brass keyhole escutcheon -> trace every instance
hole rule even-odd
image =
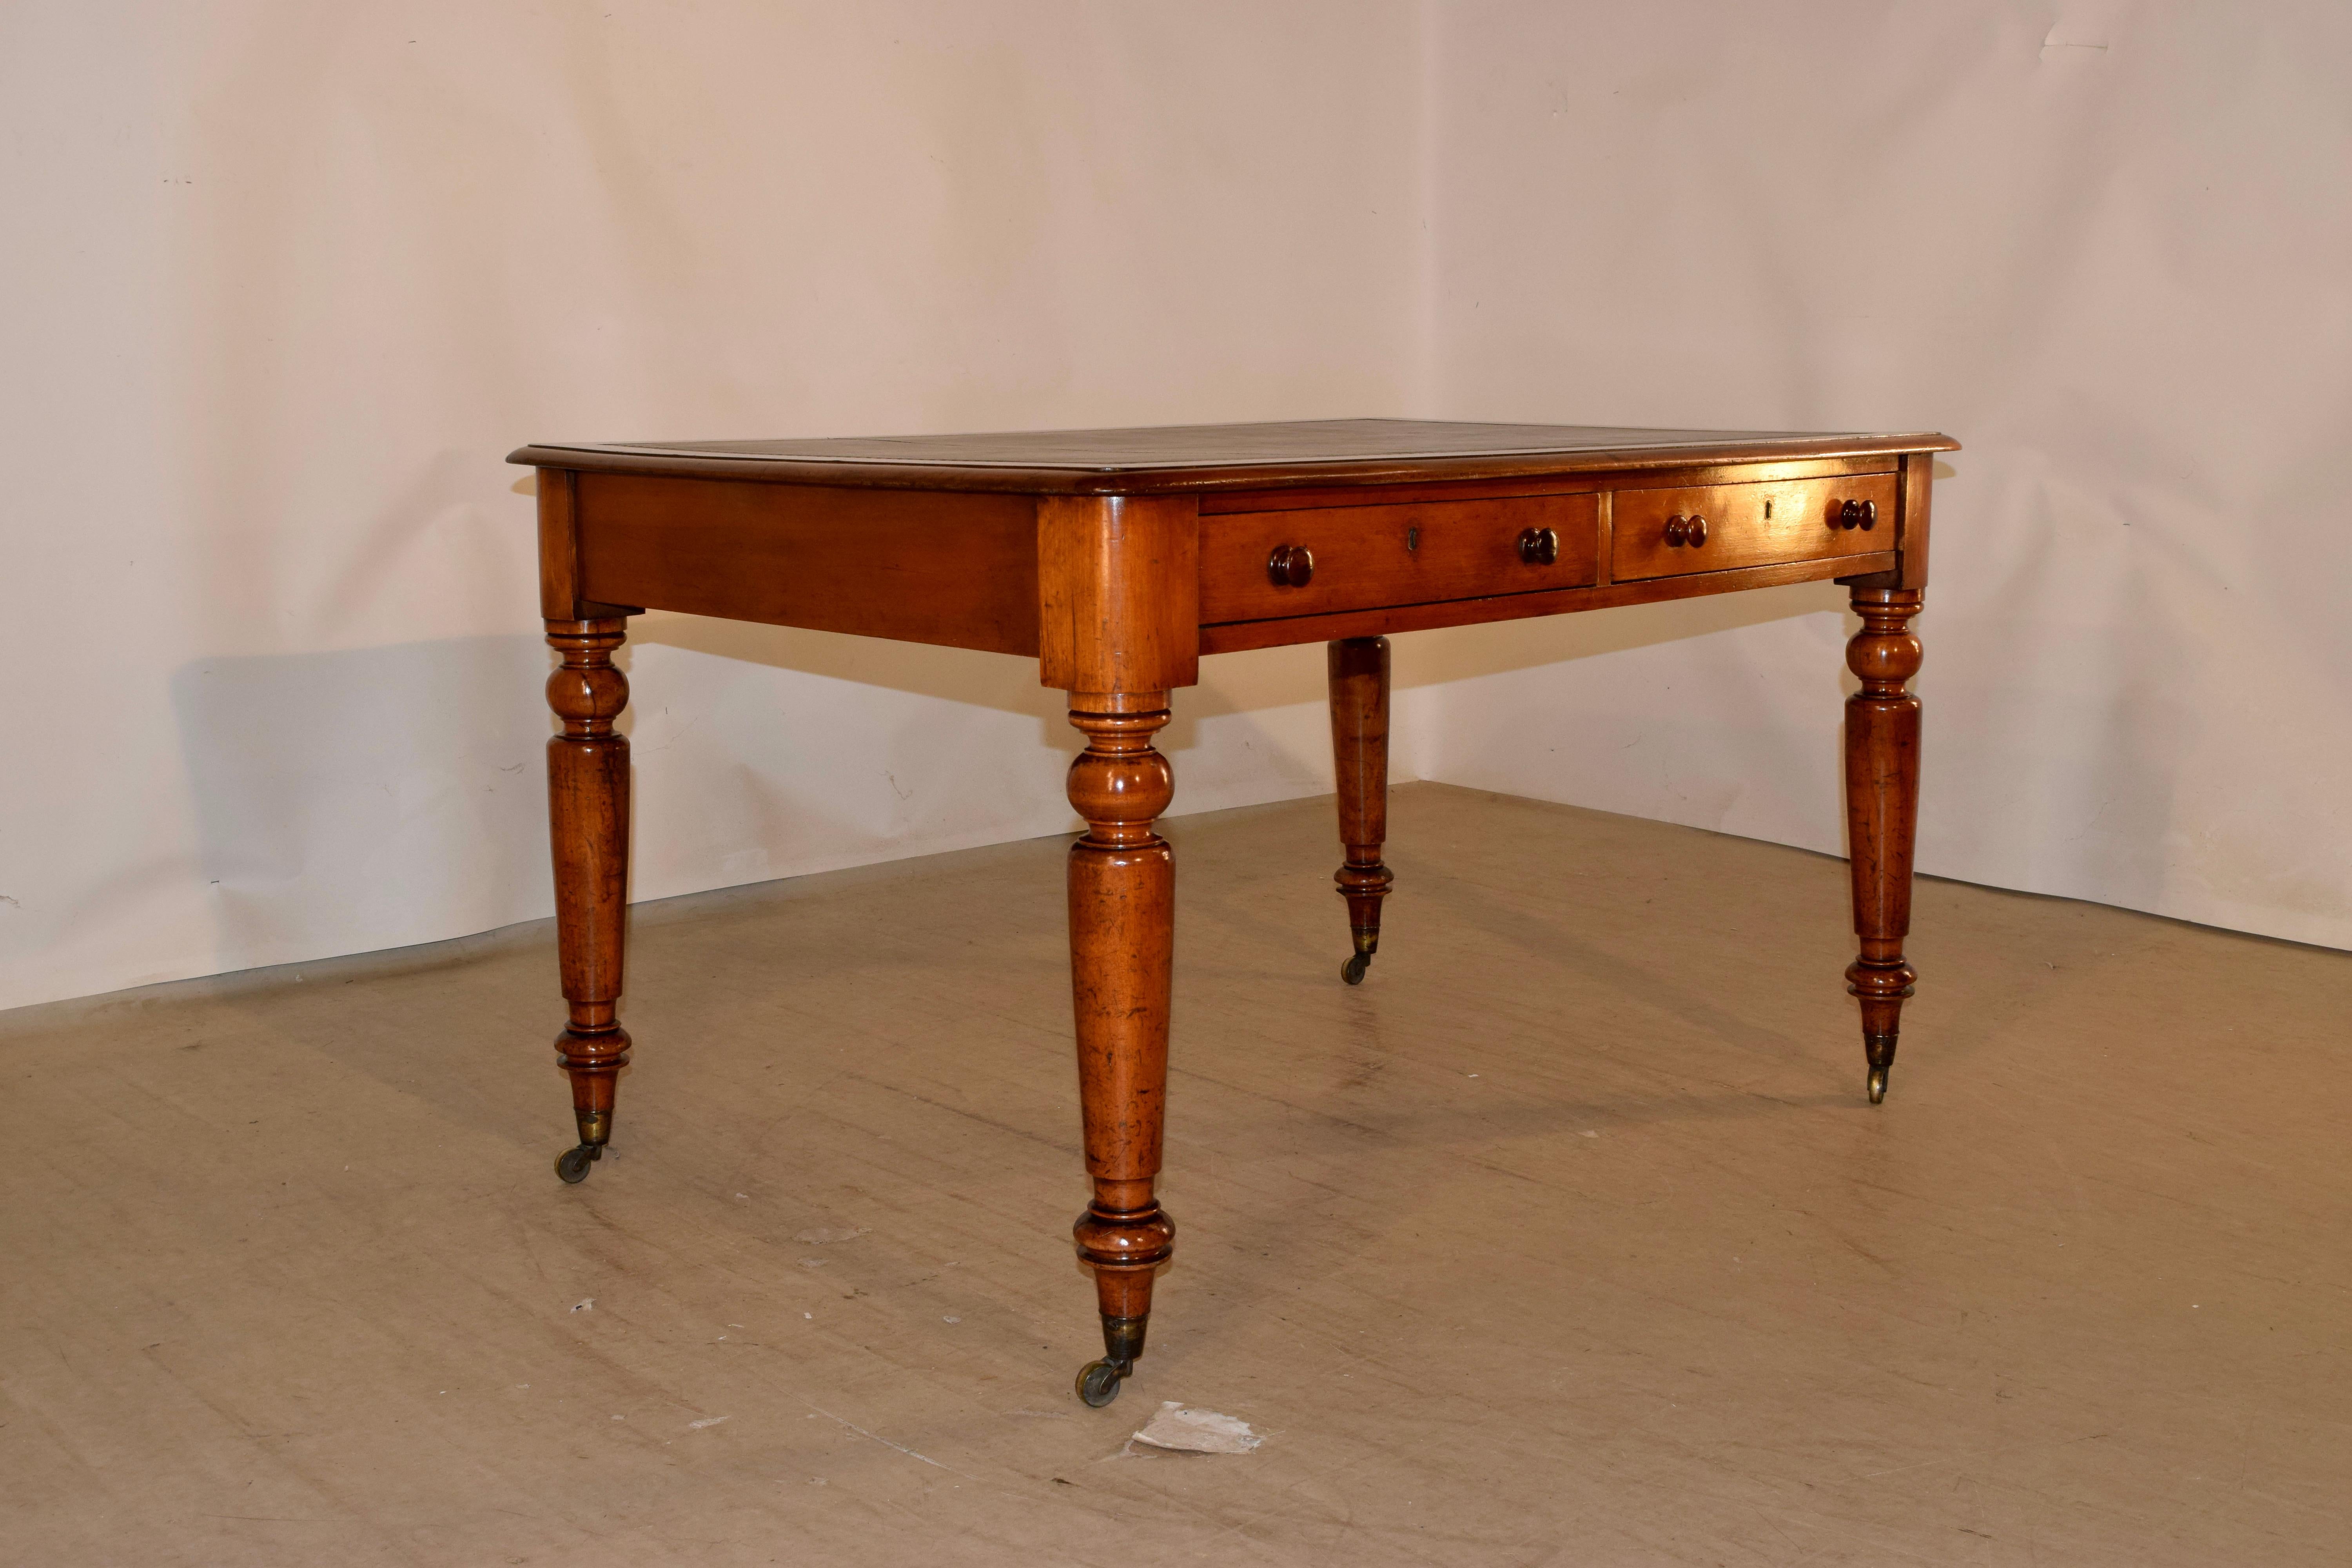
[[[1268,559],[1268,576],[1276,587],[1306,587],[1311,580],[1315,564],[1311,552],[1306,546],[1284,544],[1275,547]]]
[[[1522,531],[1517,540],[1517,551],[1522,563],[1532,565],[1552,565],[1558,561],[1559,544],[1557,533],[1549,528],[1530,528]]]

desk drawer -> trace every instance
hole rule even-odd
[[[1597,580],[1598,500],[1589,492],[1204,515],[1201,521],[1201,618],[1210,624],[1307,616],[1586,585]],[[1277,551],[1304,552],[1311,565],[1277,581],[1270,566]],[[1550,532],[1552,560],[1544,561],[1542,544],[1523,555],[1522,534]]]
[[[1885,474],[1670,489],[1618,490],[1613,500],[1612,576],[1619,582],[1778,563],[1813,561],[1890,551],[1895,547],[1896,476]],[[1868,523],[1844,526],[1847,502],[1860,503]]]

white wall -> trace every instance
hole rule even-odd
[[[0,1005],[458,934],[548,910],[530,503],[501,455],[527,438],[851,433],[1372,414],[1787,426],[1941,426],[1969,442],[1940,492],[1928,639],[1926,868],[2352,947],[2346,510],[2330,483],[2352,399],[2347,12],[2305,0],[2221,5],[1393,4],[1321,0],[1160,7],[1064,0],[511,4],[19,1],[0,10],[0,527],[16,590],[0,773]],[[640,898],[1059,829],[1069,731],[1019,660],[655,616],[635,624]],[[1400,641],[1399,770],[1834,849],[1842,614],[1834,590],[1803,588]],[[1328,787],[1318,650],[1213,658],[1169,736],[1187,812]]]
[[[0,434],[15,635],[0,768],[0,1005],[458,934],[549,911],[531,508],[502,455],[524,440],[1000,428],[1401,411],[1423,360],[1421,24],[1409,5],[989,3],[453,4],[19,1],[0,10],[0,155],[10,241],[0,254]],[[651,616],[634,624],[640,899],[1062,828],[1072,731],[1021,660]],[[1318,652],[1214,661],[1171,734],[1188,810],[1317,792],[1329,777]]]
[[[1921,868],[2003,887],[2061,893],[2339,947],[2352,947],[2352,510],[2342,479],[2352,395],[2352,6],[2312,0],[2146,4],[1562,4],[1486,0],[1443,8],[1435,57],[1433,410],[1444,416],[1765,427],[1943,429],[1967,443],[1939,486],[1928,611]],[[1429,776],[1837,851],[1842,844],[1836,746],[1847,614],[1824,585],[1566,621],[1433,635],[1413,648],[1409,720]]]

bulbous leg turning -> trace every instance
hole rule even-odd
[[[1909,926],[1919,776],[1920,701],[1906,687],[1922,663],[1922,647],[1908,626],[1924,602],[1919,590],[1855,588],[1852,600],[1864,625],[1849,643],[1846,658],[1862,689],[1847,700],[1845,760],[1853,910],[1861,952],[1845,972],[1849,990],[1860,1003],[1867,1067],[1866,1089],[1871,1104],[1883,1102],[1895,1053],[1903,1003],[1913,994],[1916,973],[1902,952]]]
[[[1341,966],[1341,978],[1350,985],[1360,984],[1378,949],[1382,902],[1391,890],[1395,877],[1381,859],[1385,833],[1390,690],[1390,647],[1384,637],[1334,640],[1327,648],[1339,831],[1346,859],[1333,879],[1348,907],[1353,953]]]
[[[1068,773],[1068,799],[1088,827],[1069,852],[1068,882],[1073,994],[1086,1156],[1094,1198],[1073,1227],[1077,1254],[1095,1277],[1106,1354],[1080,1370],[1076,1392],[1091,1407],[1109,1404],[1142,1352],[1155,1277],[1172,1256],[1174,1226],[1152,1192],[1161,1158],[1172,952],[1173,852],[1151,826],[1172,797],[1172,771],[1150,741],[1169,720],[1165,693],[1072,693],[1070,719],[1088,742]]]
[[[559,1064],[570,1079],[579,1143],[556,1160],[556,1173],[567,1184],[582,1182],[610,1140],[617,1076],[629,1060],[630,1037],[616,1021],[622,986],[627,870],[630,771],[628,742],[613,722],[627,704],[628,682],[611,659],[624,639],[625,620],[548,621],[548,640],[562,658],[547,686],[548,700],[563,727],[548,743],[548,769],[560,964],[569,1018],[556,1043]]]

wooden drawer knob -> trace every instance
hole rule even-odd
[[[1286,544],[1275,547],[1268,559],[1268,576],[1276,587],[1305,587],[1310,583],[1315,566],[1311,552],[1305,546]]]
[[[1849,530],[1859,528],[1866,531],[1874,528],[1876,510],[1874,501],[1849,500],[1842,504],[1836,521],[1837,526]]]
[[[1703,516],[1694,515],[1687,517],[1676,515],[1668,520],[1664,531],[1664,542],[1670,547],[1689,546],[1695,548],[1704,545],[1707,536],[1707,523]]]
[[[1559,543],[1557,533],[1551,528],[1529,528],[1522,531],[1517,539],[1518,556],[1523,563],[1531,565],[1552,565],[1558,562]]]

